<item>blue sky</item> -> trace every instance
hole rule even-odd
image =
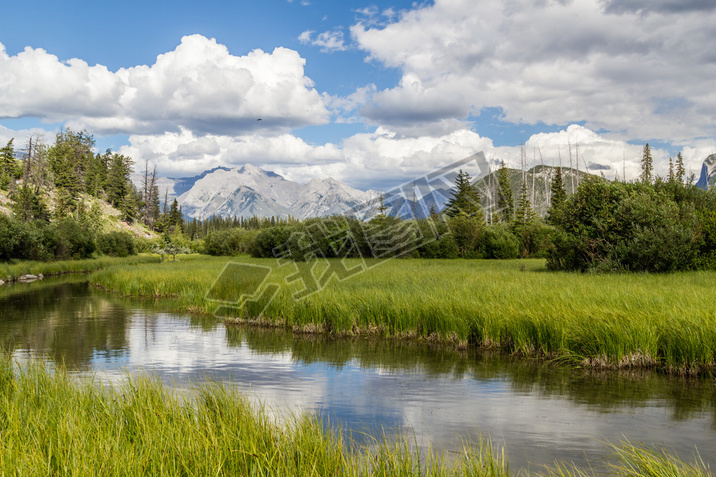
[[[321,0],[115,2],[4,0],[0,6],[3,22],[0,43],[0,142],[14,138],[19,149],[30,134],[42,134],[48,143],[60,127],[85,128],[96,137],[98,149],[111,148],[133,157],[137,165],[148,161],[170,176],[192,175],[218,165],[239,165],[249,162],[299,181],[332,176],[361,188],[390,186],[482,150],[493,160],[519,166],[521,144],[526,144],[528,163],[541,152],[544,161],[554,163],[578,143],[584,166],[611,176],[622,174],[624,157],[628,160],[627,175],[635,178],[643,142],[654,143],[657,172],[665,173],[668,157],[681,151],[695,174],[705,156],[716,151],[716,97],[712,80],[716,72],[716,55],[709,46],[715,41],[716,3],[704,0],[459,0],[358,2]]]

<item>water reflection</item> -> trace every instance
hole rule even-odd
[[[70,369],[88,369],[98,354],[109,358],[118,356],[128,349],[127,332],[127,320],[128,312],[125,308],[114,306],[104,298],[93,296],[86,283],[79,281],[67,283],[59,286],[50,281],[4,287],[0,296],[0,346],[9,350],[18,350],[31,356],[44,356],[59,364],[63,363]]]
[[[383,340],[331,339],[313,335],[297,337],[283,331],[225,326],[212,319],[181,316],[162,312],[155,303],[122,300],[94,292],[81,283],[46,284],[0,289],[0,335],[3,345],[18,357],[39,356],[82,373],[97,373],[106,380],[122,380],[128,371],[144,370],[156,374],[176,387],[189,387],[204,380],[217,380],[245,390],[274,409],[301,409],[319,412],[331,422],[338,422],[358,437],[379,434],[382,429],[403,429],[421,439],[427,437],[439,448],[456,449],[462,439],[484,432],[506,442],[513,467],[551,463],[556,458],[578,462],[597,461],[608,454],[602,440],[615,442],[623,438],[673,448],[688,457],[697,445],[705,461],[715,463],[713,441],[716,436],[716,387],[713,381],[671,378],[646,372],[599,373],[510,359],[503,356],[430,348],[420,345]]]

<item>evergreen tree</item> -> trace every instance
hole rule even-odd
[[[385,206],[384,200],[384,196],[382,193],[379,197],[378,216],[380,217],[384,217],[386,216],[385,212],[387,211],[387,206]]]
[[[552,179],[550,192],[551,192],[550,202],[551,202],[548,212],[548,221],[554,223],[558,221],[558,218],[566,200],[567,196],[564,186],[561,167],[556,169],[553,179]]]
[[[647,142],[643,149],[643,155],[641,163],[641,167],[642,171],[641,176],[641,182],[645,184],[651,184],[653,181],[653,163],[650,146]]]
[[[446,205],[446,214],[452,218],[460,214],[464,214],[471,217],[477,217],[482,218],[484,216],[480,202],[480,195],[477,189],[472,185],[470,175],[466,172],[460,170],[455,180],[455,186],[451,191],[452,196]]]
[[[122,212],[122,220],[129,222],[133,221],[142,198],[132,183],[130,177],[132,170],[133,163],[132,159],[126,156],[114,153],[109,159],[109,169],[107,173],[107,200],[116,208]]]
[[[506,167],[504,161],[502,161],[497,173],[498,179],[498,199],[497,204],[499,216],[501,221],[507,223],[512,221],[514,214],[514,203],[512,191],[509,174],[509,171]]]
[[[56,214],[60,217],[76,212],[80,194],[85,188],[86,171],[94,155],[92,151],[94,144],[94,138],[85,132],[76,133],[69,128],[57,134],[55,144],[47,151],[48,162],[57,190]]]
[[[168,216],[167,222],[170,228],[173,227],[173,230],[179,229],[183,229],[183,219],[181,211],[176,198],[175,198],[172,203]]]
[[[0,151],[0,189],[9,190],[11,184],[14,184],[15,180],[21,177],[22,173],[22,169],[16,157],[12,138]]]
[[[515,214],[515,220],[514,224],[517,228],[526,226],[528,224],[534,221],[536,215],[533,211],[526,182],[523,177],[521,188],[516,211]]]
[[[676,182],[683,185],[685,180],[685,173],[684,160],[680,151],[677,156],[676,165],[676,175],[675,173]]]
[[[673,158],[671,157],[670,156],[669,161],[669,162],[668,183],[673,184],[675,181],[675,175]]]
[[[49,219],[49,214],[46,206],[39,193],[36,193],[29,183],[25,182],[13,192],[11,196],[13,203],[13,212],[15,217],[19,220],[27,222],[35,220],[41,220],[45,221]]]
[[[96,154],[89,161],[85,181],[85,191],[93,197],[102,198],[107,189],[108,181],[108,172],[112,155],[111,151],[107,150],[104,155]]]

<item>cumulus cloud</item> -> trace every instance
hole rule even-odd
[[[319,34],[315,37],[313,35],[315,32],[309,30],[301,33],[298,38],[301,43],[320,47],[323,52],[345,51],[347,47],[344,42],[344,34],[341,30],[326,31]]]
[[[190,176],[217,166],[239,166],[248,163],[274,171],[292,180],[306,182],[315,177],[320,178],[333,177],[359,188],[389,187],[412,177],[421,175],[483,150],[492,148],[492,141],[466,129],[441,136],[406,137],[379,127],[375,132],[355,135],[338,144],[313,145],[291,134],[264,136],[252,134],[233,136],[207,134],[197,135],[187,129],[156,135],[132,135],[129,139],[130,145],[121,148],[119,152],[134,158],[136,164],[142,164],[146,161],[156,164],[162,175],[174,177]]]
[[[343,156],[339,149],[331,143],[319,146],[310,145],[301,139],[290,134],[266,135],[251,134],[236,136],[210,134],[198,135],[187,129],[182,128],[180,132],[168,132],[158,135],[132,135],[129,139],[130,144],[121,148],[120,153],[132,156],[138,165],[147,161],[157,165],[162,174],[175,177],[190,175],[218,166],[240,166],[247,163],[273,170],[276,166],[293,165],[319,165],[340,161]]]
[[[12,58],[0,47],[0,110],[4,117],[36,117],[52,120],[67,120],[70,126],[88,128],[97,134],[136,133],[159,133],[184,128],[200,133],[240,134],[249,131],[279,131],[327,122],[329,114],[312,82],[304,73],[305,60],[292,50],[277,47],[271,54],[257,49],[244,56],[233,56],[225,46],[199,35],[182,37],[181,43],[175,50],[158,56],[154,64],[121,69],[114,73],[99,65],[90,67],[83,61],[74,59],[64,62],[42,50],[29,48]]]
[[[561,124],[584,122],[591,129],[618,132],[631,138],[687,141],[697,137],[713,137],[716,133],[716,97],[711,80],[716,72],[716,54],[706,46],[716,42],[716,31],[711,27],[716,19],[716,9],[701,8],[705,2],[694,0],[685,3],[691,6],[677,11],[677,2],[634,0],[628,3],[634,6],[618,15],[609,14],[610,5],[623,2],[598,3],[592,0],[550,1],[515,0],[509,1],[438,0],[402,14],[395,22],[383,27],[360,22],[351,28],[352,37],[368,55],[368,60],[403,70],[403,78],[398,86],[377,92],[361,112],[372,121],[392,127],[401,127],[412,121],[424,122],[441,121],[447,118],[466,118],[485,107],[500,107],[507,122]],[[654,6],[650,15],[640,14],[645,3]]]

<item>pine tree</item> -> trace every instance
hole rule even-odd
[[[183,219],[181,210],[179,206],[176,197],[172,203],[169,213],[168,220],[168,225],[176,230],[178,228],[179,230],[183,229]]]
[[[672,156],[671,158],[670,156],[669,161],[669,162],[668,183],[672,183],[672,185],[675,181],[674,162]]]
[[[515,221],[514,223],[515,227],[523,227],[534,221],[536,215],[533,211],[526,182],[523,177],[517,208],[515,214]]]
[[[35,220],[43,220],[45,221],[49,219],[49,214],[46,206],[39,193],[35,193],[32,187],[26,182],[25,182],[13,192],[11,196],[13,200],[13,212],[15,217],[19,220],[27,222]]]
[[[470,175],[466,172],[460,170],[455,180],[455,186],[451,191],[452,197],[446,205],[446,214],[452,218],[460,214],[464,214],[471,217],[476,217],[480,218],[484,216],[480,202],[480,195],[476,188],[472,185]]]
[[[13,144],[14,139],[10,139],[6,146],[0,149],[0,188],[7,190],[9,189],[11,184],[14,184],[15,180],[21,177],[22,173],[22,169],[17,159]]]
[[[548,221],[552,223],[556,222],[562,210],[567,197],[564,187],[561,166],[555,170],[554,176],[552,180],[551,187],[550,207],[548,211]]]
[[[675,179],[676,177],[676,182],[683,185],[685,180],[685,173],[684,160],[680,151],[677,155],[676,166],[676,172]]]
[[[642,183],[647,184],[651,184],[653,180],[653,163],[650,146],[647,142],[643,149],[643,155],[641,163],[642,172],[641,175],[641,179]]]
[[[378,216],[379,217],[385,217],[386,215],[385,213],[388,209],[384,202],[384,196],[382,193],[379,197]]]
[[[497,173],[498,177],[498,202],[497,200],[498,211],[501,221],[507,223],[512,221],[514,214],[514,203],[512,191],[509,174],[509,171],[506,167],[504,161],[502,161]]]

